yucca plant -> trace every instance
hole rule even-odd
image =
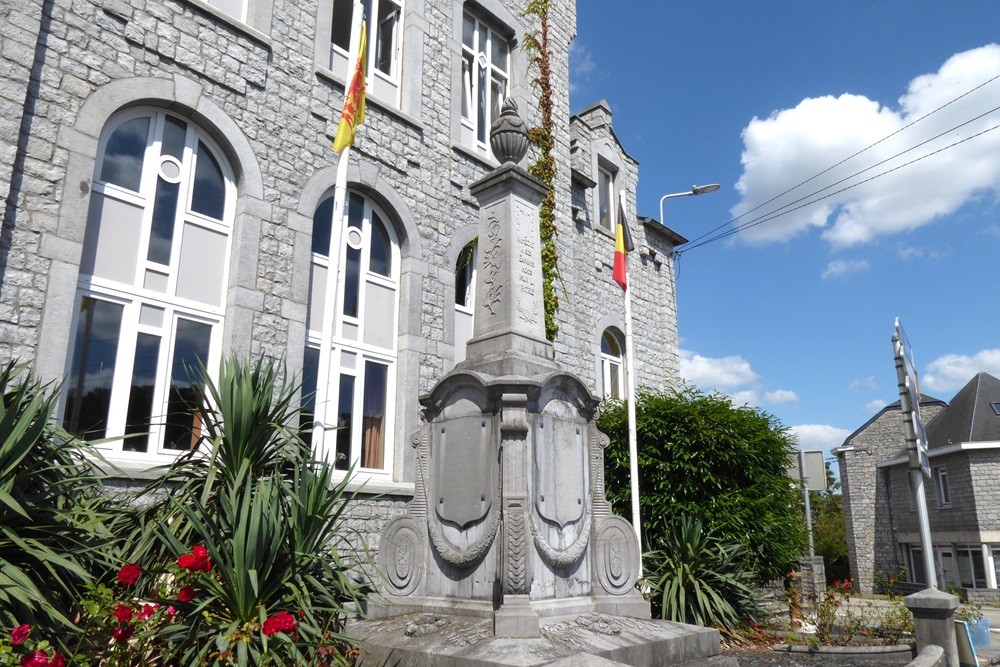
[[[164,629],[160,636],[167,647],[167,659],[184,665],[229,660],[241,665],[283,664],[333,664],[334,656],[349,643],[342,630],[347,609],[354,609],[365,595],[352,577],[364,565],[346,542],[343,515],[352,496],[347,491],[349,475],[338,480],[332,463],[314,460],[308,443],[298,434],[299,414],[294,399],[297,388],[284,380],[281,367],[271,361],[257,361],[250,365],[227,359],[215,383],[205,374],[203,396],[197,408],[201,416],[201,445],[198,450],[181,455],[147,491],[159,499],[143,512],[133,543],[132,559],[153,570],[199,544],[207,550],[212,564],[211,576],[203,577],[196,598],[184,614],[185,622]],[[293,633],[268,634],[266,620],[279,613],[294,614]]]
[[[647,573],[642,583],[648,590],[655,615],[668,620],[711,627],[734,628],[751,619],[759,612],[759,598],[754,587],[755,576],[740,560],[741,545],[724,541],[704,528],[700,519],[683,514],[680,520],[661,526],[664,548],[649,552],[644,556],[644,567]]]
[[[52,423],[56,392],[30,378],[27,366],[9,363],[0,370],[0,625],[8,628],[25,622],[38,628],[35,634],[50,636],[57,642],[74,629],[75,615],[92,573],[111,567],[113,537],[106,527],[111,502],[105,495],[97,469],[82,455],[88,445],[75,440]]]

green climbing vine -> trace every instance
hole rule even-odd
[[[560,305],[555,283],[559,277],[558,260],[555,239],[557,232],[555,222],[555,194],[554,181],[556,169],[553,153],[554,144],[552,110],[551,66],[548,38],[550,0],[530,0],[524,14],[537,17],[540,22],[540,32],[526,34],[524,41],[531,63],[536,66],[538,74],[533,81],[538,88],[540,97],[541,125],[529,129],[529,139],[539,150],[538,158],[528,167],[529,173],[538,178],[547,186],[548,190],[541,204],[539,219],[539,231],[541,243],[542,281],[546,336],[549,341],[554,341],[559,328],[554,317]]]

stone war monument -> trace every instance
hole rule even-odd
[[[604,449],[608,441],[593,422],[598,401],[578,378],[561,369],[544,334],[538,211],[547,187],[518,166],[528,147],[527,133],[510,98],[492,129],[491,146],[501,166],[469,188],[480,203],[477,298],[473,337],[468,343],[466,358],[421,398],[423,420],[411,443],[416,449],[415,494],[406,514],[390,522],[380,539],[378,564],[382,574],[380,594],[372,603],[370,619],[352,625],[349,632],[362,640],[362,665],[438,666],[537,665],[735,665],[719,655],[719,635],[715,630],[651,619],[649,605],[634,587],[639,573],[638,545],[630,522],[612,514],[604,490]]]

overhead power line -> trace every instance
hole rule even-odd
[[[738,233],[743,230],[751,228],[814,204],[864,184],[957,146],[992,131],[1000,128],[1000,124],[998,124],[936,150],[928,153],[840,189],[786,210],[776,209],[780,212],[769,213],[695,244],[677,251],[677,255]]]
[[[779,212],[807,198],[841,183],[938,138],[961,127],[992,113],[1000,108],[996,107],[929,139],[898,153],[894,156],[859,171],[854,174],[760,216],[743,225],[731,229],[704,242],[699,242],[722,229],[730,226],[743,218],[824,175],[897,135],[1000,78],[999,73],[891,133],[817,173],[730,220],[721,224],[690,241],[676,251],[677,258],[684,252],[731,235],[746,228],[752,227],[795,210],[799,210],[802,206],[795,207],[783,213]],[[850,188],[845,188],[829,195],[836,194]],[[889,173],[895,169],[883,173]]]

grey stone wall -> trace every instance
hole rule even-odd
[[[0,360],[31,359],[43,380],[61,380],[66,371],[73,306],[98,140],[107,120],[120,109],[142,104],[167,107],[191,118],[218,142],[236,172],[238,188],[224,331],[224,354],[273,356],[286,359],[292,372],[300,371],[305,337],[312,213],[323,194],[333,187],[337,157],[329,150],[343,100],[343,78],[317,59],[317,17],[332,0],[252,1],[252,26],[226,16],[200,0],[46,0],[36,3],[6,3],[0,11],[0,158],[13,169],[0,169],[0,186],[8,197],[0,245]],[[428,391],[452,365],[455,347],[452,302],[455,260],[478,217],[468,186],[495,166],[492,160],[458,145],[456,118],[462,3],[406,2],[402,110],[370,98],[366,123],[359,130],[349,172],[350,185],[363,190],[385,209],[402,241],[394,482],[413,481],[412,452],[406,441],[418,422],[417,395]],[[605,325],[622,326],[621,291],[610,279],[613,238],[573,219],[571,189],[571,138],[568,83],[569,45],[577,30],[574,0],[553,0],[550,37],[554,95],[558,243],[562,276],[557,359],[596,390],[595,350]],[[669,387],[677,377],[677,334],[672,262],[668,244],[637,229],[639,249],[630,265],[639,384]],[[539,120],[523,45],[525,32],[538,29],[523,13],[528,0],[483,0],[474,7],[508,23],[515,40],[511,90],[530,126]],[[629,205],[634,208],[639,166],[613,143],[626,167]],[[592,134],[594,143],[613,139],[609,115]],[[592,193],[585,193],[586,209],[592,208]]]
[[[872,592],[875,571],[894,573],[904,562],[903,555],[897,543],[896,534],[909,519],[907,495],[899,496],[899,488],[906,494],[905,478],[900,477],[903,486],[891,478],[897,471],[877,468],[878,463],[905,454],[905,441],[902,428],[902,414],[897,404],[886,408],[846,440],[838,456],[838,462],[843,494],[845,524],[851,573],[857,589],[862,592]],[[926,423],[942,409],[939,404],[922,407],[922,416]]]

